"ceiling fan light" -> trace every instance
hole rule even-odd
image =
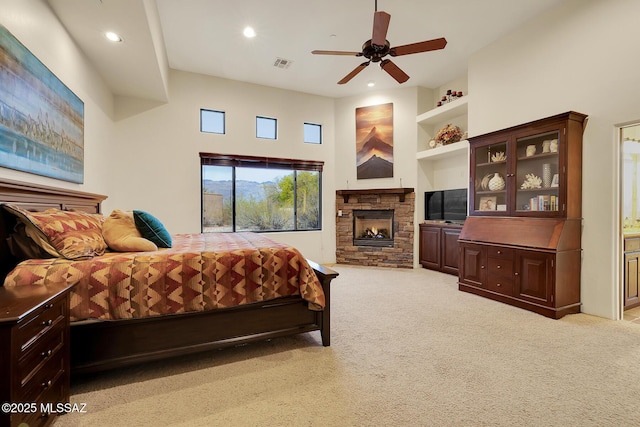
[[[244,36],[248,38],[252,38],[256,36],[256,32],[255,31],[252,27],[248,26],[244,28],[243,32]]]

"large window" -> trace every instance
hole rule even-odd
[[[207,153],[200,153],[202,181],[202,232],[257,231],[283,231],[316,230],[321,228],[321,175],[323,162],[224,155]]]

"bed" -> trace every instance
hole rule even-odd
[[[294,248],[292,253],[285,252],[285,245],[264,246],[270,239],[260,234],[248,233],[229,233],[215,238],[212,233],[173,236],[175,244],[169,249],[133,253],[110,252],[86,259],[29,259],[21,261],[12,254],[7,239],[14,231],[18,218],[0,208],[0,278],[10,286],[27,284],[25,270],[36,268],[41,285],[54,281],[83,282],[72,277],[86,270],[94,277],[88,287],[75,284],[71,299],[71,374],[87,373],[244,343],[319,330],[323,346],[330,346],[330,283],[338,275],[335,271],[303,258]],[[102,202],[106,196],[9,180],[0,179],[0,202],[31,212],[40,212],[52,209],[100,215]],[[182,288],[175,287],[158,296],[158,289],[141,290],[139,284],[122,281],[116,291],[95,292],[97,271],[123,271],[122,263],[134,263],[129,276],[159,274],[195,277]],[[236,268],[257,276],[243,281],[254,284],[267,276],[274,285],[242,290],[236,282],[226,291],[209,282],[223,276],[220,270],[231,270],[224,277],[237,277],[240,273],[233,270],[241,262],[254,263],[253,268]],[[271,273],[267,264],[285,264],[286,268]],[[222,255],[222,247],[231,245],[231,256]],[[257,259],[238,256],[251,251]],[[109,301],[119,301],[115,306],[107,306]],[[256,245],[257,249],[249,249],[244,245]],[[191,273],[191,267],[203,270]]]

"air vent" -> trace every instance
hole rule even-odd
[[[277,58],[274,63],[274,66],[278,68],[285,69],[289,68],[289,67],[293,61],[287,59],[281,58]]]

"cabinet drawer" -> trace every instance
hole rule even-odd
[[[63,375],[58,377],[51,387],[44,392],[39,399],[36,399],[38,411],[27,416],[21,421],[30,427],[45,426],[51,424],[55,418],[55,412],[57,403],[63,403],[67,402],[65,395],[65,380]],[[46,413],[40,412],[40,409],[45,409],[49,407],[53,413]],[[42,404],[50,403],[49,406]]]
[[[488,258],[488,265],[487,274],[489,275],[489,279],[495,278],[496,280],[507,281],[512,284],[514,280],[513,271],[513,261],[509,260],[500,259],[492,258]]]
[[[492,258],[496,258],[513,260],[515,255],[515,250],[510,248],[499,247],[491,246],[487,246],[487,256]]]
[[[625,252],[634,251],[640,250],[640,237],[635,237],[631,238],[625,238],[624,241],[624,250]]]
[[[486,289],[495,292],[506,295],[513,296],[513,286],[514,285],[499,281],[488,280],[487,283]]]
[[[67,333],[64,320],[54,324],[53,329],[33,343],[29,350],[23,354],[18,363],[18,373],[21,385],[29,381],[34,374],[36,370],[43,366],[57,353],[62,351]]]
[[[502,259],[488,258],[487,285],[487,289],[496,292],[508,295],[512,295],[514,282],[513,269],[513,261]]]
[[[21,322],[18,328],[18,342],[24,352],[39,335],[43,334],[53,327],[54,323],[63,322],[66,315],[67,306],[66,302],[66,298],[59,298],[58,300],[44,305]]]
[[[63,376],[65,373],[65,360],[63,356],[64,351],[57,351],[46,361],[44,365],[37,369],[22,386],[21,401],[33,401],[34,397],[38,398],[55,384],[59,377]],[[57,402],[61,400],[56,400]]]

